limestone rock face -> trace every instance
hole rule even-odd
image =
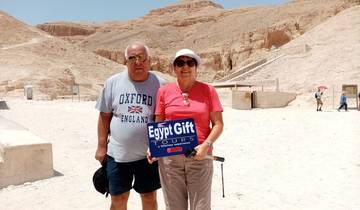
[[[95,53],[101,56],[109,59],[118,63],[125,64],[125,60],[124,53],[121,51],[112,51],[103,49],[99,49],[95,51]]]
[[[360,30],[360,5],[339,12],[333,17],[316,26],[302,35],[292,40],[286,44],[275,50],[268,52],[274,56],[280,55],[276,60],[269,62],[257,71],[252,71],[235,78],[233,81],[252,83],[258,83],[279,81],[280,86],[280,90],[297,93],[300,99],[294,105],[301,105],[305,103],[314,105],[314,99],[313,94],[319,85],[326,85],[329,89],[325,91],[323,99],[327,108],[332,109],[338,106],[338,100],[342,91],[342,85],[347,84],[353,84],[360,87],[360,44],[359,40]],[[349,100],[352,107],[356,106],[356,94],[348,94]]]
[[[121,54],[129,43],[133,41],[144,41],[152,50],[152,69],[158,69],[165,73],[172,73],[172,66],[169,62],[176,51],[182,48],[189,48],[200,54],[205,61],[200,70],[208,73],[199,74],[199,79],[205,81],[213,81],[252,61],[267,54],[269,50],[278,48],[303,34],[322,22],[343,10],[357,4],[354,0],[334,0],[330,1],[324,0],[297,0],[278,6],[270,6],[254,7],[225,10],[221,5],[205,0],[186,0],[158,9],[153,10],[143,17],[126,22],[111,22],[98,25],[95,32],[90,36],[69,36],[65,38],[85,49],[86,49],[117,62],[124,63]]]
[[[279,6],[268,6],[241,8],[227,10],[211,1],[199,0],[186,0],[158,9],[152,10],[145,16],[125,22],[115,21],[98,24],[72,23],[48,23],[39,25],[35,27],[29,26],[0,11],[0,28],[5,30],[0,30],[0,94],[22,95],[24,85],[34,85],[41,94],[53,97],[71,94],[70,87],[74,84],[82,84],[81,89],[85,94],[97,95],[105,79],[111,75],[125,69],[123,52],[128,44],[134,41],[141,41],[147,44],[151,51],[151,69],[159,71],[168,75],[174,75],[171,62],[172,58],[177,50],[184,48],[192,49],[201,56],[203,63],[198,70],[198,80],[209,82],[219,79],[244,67],[270,56],[277,56],[281,53],[295,56],[299,55],[311,57],[318,50],[317,56],[325,55],[318,48],[325,45],[335,32],[328,30],[326,35],[321,36],[323,40],[317,39],[315,43],[309,39],[294,47],[287,47],[311,33],[313,38],[319,36],[312,31],[323,23],[336,17],[344,11],[354,8],[360,4],[359,0],[294,0]],[[298,86],[286,86],[299,92],[303,90],[308,91],[313,84],[300,81],[311,81],[311,75],[317,75],[315,79],[328,74],[312,74],[311,71],[318,72],[320,68],[326,66],[332,70],[331,66],[322,64],[318,66],[309,66],[301,72],[294,72],[281,78],[284,81],[301,82]],[[277,74],[271,73],[272,69],[253,73],[254,78],[275,78],[288,68],[295,66],[304,66],[299,58],[300,64],[292,64],[282,68],[280,63],[276,64]],[[338,46],[336,48],[355,52],[349,43],[346,47]],[[348,30],[348,34],[358,34],[355,21],[353,28]],[[339,65],[337,74],[330,78],[341,78],[340,71],[343,67]],[[305,63],[314,64],[319,58],[310,59]],[[348,27],[344,19],[335,23]],[[337,63],[333,55],[330,60],[325,60],[329,63]],[[354,61],[349,68],[353,66],[357,68],[358,64]],[[279,59],[284,63],[291,58]],[[336,44],[345,44],[344,39]],[[359,74],[354,73],[354,79]],[[316,30],[320,34],[322,30]],[[302,75],[306,76],[305,80]]]
[[[291,40],[291,31],[286,31],[283,29],[284,30],[280,30],[270,31],[266,33],[264,47],[268,49],[270,49],[272,46],[279,47],[287,43]]]
[[[63,22],[65,23],[52,23],[38,24],[36,27],[44,31],[45,31],[54,36],[67,36],[86,35],[84,36],[90,35],[96,32],[96,28],[92,26],[88,25],[81,24],[67,23]]]
[[[154,16],[152,17],[160,16],[168,14],[170,14],[181,11],[184,11],[188,13],[191,13],[200,11],[207,7],[211,8],[215,8],[224,9],[222,6],[211,1],[203,0],[183,0],[176,4],[163,8],[155,9],[151,11],[148,15],[149,16]]]

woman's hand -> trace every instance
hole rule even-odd
[[[147,159],[150,165],[151,164],[154,162],[158,160],[158,158],[152,157],[150,152],[149,147],[146,153]]]
[[[203,143],[195,147],[196,152],[197,151],[196,155],[192,158],[196,160],[201,160],[205,159],[206,156],[208,152],[209,147],[207,143],[203,142]]]

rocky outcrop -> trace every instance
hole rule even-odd
[[[285,53],[291,57],[283,62],[294,59],[300,54],[310,58],[322,44],[314,44],[310,38],[305,42],[292,47],[283,48],[312,32],[315,27],[329,18],[342,13],[343,10],[360,3],[356,0],[294,0],[280,6],[257,7],[226,10],[211,1],[197,0],[187,0],[151,12],[143,17],[126,22],[110,22],[99,25],[72,23],[49,23],[38,25],[38,28],[29,26],[0,11],[0,28],[2,29],[0,39],[0,98],[3,92],[12,95],[23,95],[23,86],[30,84],[34,86],[35,95],[42,94],[54,98],[60,95],[72,94],[72,86],[79,84],[82,95],[97,96],[104,80],[111,75],[124,69],[124,60],[123,52],[128,44],[134,41],[143,41],[150,47],[151,55],[151,69],[165,73],[165,77],[169,75],[174,75],[171,61],[175,52],[182,48],[191,48],[200,55],[204,63],[198,70],[198,79],[209,82],[221,78],[267,57],[273,53]],[[296,84],[293,88],[297,88],[301,91],[309,88],[312,84],[303,85],[305,79],[292,80],[293,76],[304,72],[311,71],[311,66],[300,71],[304,63],[315,63],[311,62],[298,62],[283,68],[275,66],[266,72],[257,72],[265,79],[272,77],[277,77],[292,67],[299,65],[290,75],[279,79]],[[313,78],[308,78],[322,66],[328,65],[327,69],[334,69],[327,64],[333,61],[333,57],[317,66],[313,73],[306,73],[306,82],[318,78],[323,78],[324,73]],[[319,29],[324,32],[324,36],[333,36],[329,32]],[[339,67],[339,72],[352,67]],[[342,74],[338,73],[330,78],[337,78]],[[353,54],[357,55],[351,47],[347,47]],[[357,73],[348,74],[356,79]],[[331,50],[321,50],[321,55]],[[345,16],[349,21],[355,13],[351,16]],[[356,36],[357,32],[349,32]],[[273,65],[281,65],[275,61]],[[45,31],[54,36],[49,36]],[[276,75],[270,76],[277,71]]]
[[[311,29],[315,26],[345,9],[354,5],[353,0],[334,0],[330,2],[326,0],[298,0],[279,6],[245,8],[226,10],[221,6],[210,1],[202,0],[187,0],[162,8],[153,10],[145,16],[128,22],[119,24],[112,23],[98,29],[96,33],[80,42],[81,46],[109,59],[122,63],[122,56],[115,52],[123,52],[128,43],[138,39],[147,43],[153,52],[152,57],[152,68],[160,69],[164,73],[172,72],[172,68],[169,63],[174,53],[181,48],[189,48],[202,55],[204,62],[203,68],[210,73],[199,75],[200,79],[206,81],[215,80],[208,75],[216,75],[217,78],[227,74],[233,70],[249,63],[266,54],[269,50],[280,47]]]
[[[183,0],[166,7],[150,11],[147,15],[127,22],[114,21],[99,25],[63,23],[48,23],[37,26],[54,35],[60,36],[71,43],[76,44],[80,47],[121,64],[124,64],[123,52],[129,43],[135,41],[143,41],[151,48],[151,69],[174,75],[170,61],[175,52],[181,48],[190,48],[200,54],[204,62],[200,70],[199,79],[205,81],[212,81],[261,58],[273,49],[278,48],[295,39],[324,21],[345,9],[357,4],[357,0],[294,0],[279,6],[250,7],[237,9],[225,10],[222,6],[211,1],[203,0]]]
[[[87,25],[83,24],[67,23],[47,23],[43,24],[38,24],[36,27],[44,31],[45,31],[54,36],[72,36],[83,35],[85,36],[90,35],[96,32],[96,27],[94,26]]]
[[[114,51],[102,49],[97,49],[99,50],[93,51],[97,54],[108,59],[116,62],[121,64],[125,64],[125,59],[123,51]]]
[[[187,0],[183,1],[179,1],[181,2],[170,6],[153,10],[152,9],[148,15],[147,14],[148,17],[153,16],[157,17],[158,16],[166,15],[174,13],[180,11],[184,11],[188,13],[194,13],[204,9],[205,8],[213,8],[224,9],[222,6],[211,1],[205,0],[200,0],[192,1]]]
[[[277,48],[287,43],[292,39],[291,34],[291,32],[284,29],[280,30],[268,31],[265,36],[264,45],[265,48],[269,49],[274,46],[275,47]]]

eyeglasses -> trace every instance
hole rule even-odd
[[[189,67],[193,67],[197,64],[195,60],[193,59],[191,60],[186,60],[188,61],[181,60],[177,60],[176,59],[175,64],[177,67],[181,67],[185,66],[185,64]]]
[[[128,60],[129,63],[142,62],[146,61],[147,60],[147,56],[145,55],[136,55],[132,56],[129,56],[127,60]]]
[[[189,95],[188,93],[182,93],[183,100],[183,104],[186,106],[190,106]]]

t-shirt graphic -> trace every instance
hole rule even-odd
[[[108,149],[108,155],[112,156],[117,162],[129,162],[139,160],[146,157],[146,151],[148,147],[147,138],[147,131],[146,126],[148,122],[154,122],[154,117],[155,101],[158,88],[166,82],[150,72],[148,80],[141,82],[135,82],[129,79],[127,70],[108,79],[105,84],[102,94],[97,102],[96,107],[99,111],[113,114],[110,124],[110,129]]]

